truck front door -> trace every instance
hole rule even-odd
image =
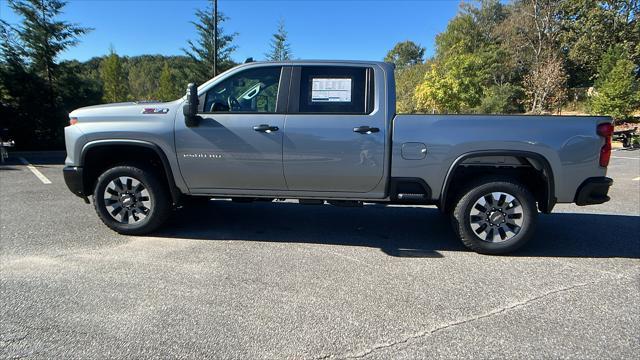
[[[197,127],[187,127],[179,113],[175,128],[176,151],[182,176],[192,192],[199,193],[221,192],[225,189],[260,190],[286,190],[282,164],[282,148],[284,121],[284,111],[291,68],[278,66],[259,66],[237,71],[213,85],[204,94],[200,94],[199,115],[201,119]]]
[[[384,113],[375,102],[374,68],[361,66],[304,66],[293,68],[290,95],[285,125],[283,151],[284,173],[289,190],[300,191],[366,193],[374,191],[383,178],[384,167],[386,130]]]

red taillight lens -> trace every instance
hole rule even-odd
[[[71,117],[69,121],[69,125],[73,125],[77,124],[78,120],[76,117]]]
[[[612,124],[608,123],[602,123],[604,124],[599,124],[597,127],[597,134],[603,137],[610,137],[612,136],[614,131],[614,127]]]
[[[609,123],[606,123],[597,125],[597,134],[605,138],[605,143],[602,147],[600,152],[599,165],[603,167],[607,167],[609,163],[611,155],[612,147],[611,141],[614,130],[614,126]]]

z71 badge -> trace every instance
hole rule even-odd
[[[169,112],[169,108],[145,108],[142,110],[142,114],[165,114]]]

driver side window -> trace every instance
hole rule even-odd
[[[210,113],[247,112],[266,113],[275,113],[276,107],[278,89],[281,71],[281,67],[273,66],[245,70],[224,80],[210,89],[206,94],[204,104],[203,113]]]

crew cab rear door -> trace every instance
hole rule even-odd
[[[287,190],[282,165],[282,152],[283,130],[291,67],[273,66],[254,66],[233,72],[203,91],[199,93],[200,104],[198,114],[201,119],[196,127],[187,127],[180,112],[176,120],[175,133],[176,150],[181,173],[190,190],[194,193],[221,193],[226,189],[239,190]]]
[[[292,73],[291,87],[286,118],[283,145],[284,174],[289,190],[296,191],[365,193],[374,192],[383,177],[385,153],[385,114],[376,106],[375,99],[374,69],[367,66],[352,65],[318,66],[294,66]]]

